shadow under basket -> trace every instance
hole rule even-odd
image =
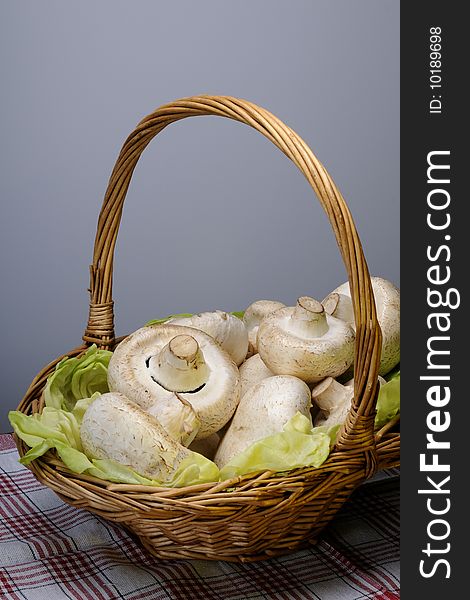
[[[113,255],[124,201],[134,168],[142,152],[155,135],[171,123],[187,117],[210,115],[226,117],[251,126],[266,137],[294,162],[312,187],[329,218],[348,274],[356,322],[355,366],[355,391],[348,417],[326,462],[319,468],[308,467],[281,473],[263,472],[226,481],[174,489],[112,483],[69,471],[52,450],[28,466],[40,482],[54,490],[65,502],[121,524],[138,536],[146,549],[159,558],[172,559],[207,559],[233,561],[252,561],[266,559],[315,542],[323,528],[334,516],[356,487],[378,470],[398,465],[400,451],[399,416],[379,431],[374,431],[374,420],[378,389],[377,379],[381,348],[381,337],[368,269],[354,223],[346,203],[326,170],[301,138],[269,112],[247,101],[225,96],[194,96],[164,105],[143,119],[125,142],[112,172],[99,218],[90,277],[90,312],[83,344],[46,366],[34,379],[18,409],[26,414],[38,413],[43,409],[42,392],[48,376],[64,356],[77,356],[93,344],[112,350],[120,340],[115,338],[112,290]],[[21,440],[15,439],[21,457],[29,450]]]

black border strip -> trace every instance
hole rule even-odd
[[[466,172],[464,138],[468,123],[464,88],[468,77],[468,27],[458,2],[429,1],[423,3],[401,3],[401,283],[402,298],[401,335],[402,428],[401,453],[401,531],[402,597],[445,600],[466,597],[470,567],[467,563],[469,537],[470,497],[470,452],[465,442],[469,436],[470,398],[465,379],[470,371],[470,349],[466,339],[470,334],[465,312],[470,272],[470,232],[466,215],[470,207],[468,190],[464,189]],[[431,82],[431,69],[438,71],[436,63],[430,65],[433,37],[439,30],[442,73]],[[427,455],[423,462],[430,464],[433,460],[450,467],[449,472],[420,470],[420,454]],[[428,298],[428,288],[440,291],[444,299],[451,288],[450,303],[459,307],[430,307],[430,302],[439,304],[439,296],[435,294]],[[449,448],[429,449],[427,436],[431,432],[438,441],[451,444]],[[430,163],[451,166],[448,170],[436,168],[427,173]],[[428,203],[445,204],[448,196],[450,204],[441,210],[430,207]],[[444,398],[446,385],[450,393],[449,401],[438,406],[440,398]],[[431,406],[429,398],[431,386],[435,387],[435,406]],[[445,229],[434,229],[427,220],[429,214],[432,225],[441,225],[451,220]],[[430,376],[449,377],[449,381],[421,379]],[[430,355],[430,349],[444,350],[450,354]],[[430,278],[443,280],[450,276],[447,283],[431,283]],[[429,317],[432,313],[446,314],[441,319]],[[430,83],[441,83],[442,87],[431,89]],[[438,321],[443,328],[450,326],[447,332],[438,330]],[[441,515],[431,514],[430,510],[443,511]],[[430,369],[428,359],[439,368]],[[433,432],[441,424],[444,431]],[[431,539],[430,534],[443,539]]]

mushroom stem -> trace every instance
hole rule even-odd
[[[323,301],[323,305],[326,312],[327,313],[346,322],[352,326],[355,331],[355,317],[351,298],[343,294],[333,292],[326,297]]]
[[[348,413],[354,393],[353,387],[344,386],[329,376],[312,390],[312,398],[314,402],[320,409],[320,411],[315,418],[315,426],[323,426],[330,428],[344,423]]]
[[[197,342],[192,336],[183,334],[174,337],[162,349],[159,354],[151,357],[148,362],[148,366],[152,377],[156,382],[168,391],[184,393],[197,390],[207,382],[209,370]]]
[[[323,411],[330,413],[342,403],[347,395],[349,402],[354,390],[341,384],[331,377],[327,377],[312,390],[312,397],[319,408]]]
[[[344,423],[351,405],[354,394],[354,378],[343,385],[331,377],[327,377],[313,388],[312,395],[313,402],[320,408],[320,412],[315,416],[315,426],[321,426],[332,427]],[[380,375],[378,379],[380,385],[386,382]]]
[[[292,314],[291,319],[291,331],[306,334],[307,333],[312,337],[322,337],[329,329],[324,308],[320,302],[310,297],[305,296],[299,298]]]

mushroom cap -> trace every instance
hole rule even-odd
[[[270,314],[276,310],[285,306],[282,302],[267,300],[259,300],[252,303],[244,312],[243,321],[245,324],[248,331],[249,347],[249,353],[252,355],[257,353],[257,335],[260,321],[267,315]]]
[[[80,436],[85,453],[92,458],[114,460],[131,468],[142,475],[165,482],[170,480],[182,461],[192,453],[168,435],[157,419],[143,410],[120,393],[106,393],[97,397],[90,405],[84,415],[80,430]]]
[[[174,318],[167,321],[168,324],[175,324],[194,328],[206,333],[216,340],[220,345],[232,358],[237,365],[240,365],[246,357],[248,349],[248,332],[243,321],[237,317],[224,311],[217,310],[212,312],[204,312],[187,317]]]
[[[196,435],[197,440],[206,437],[219,430],[231,417],[239,401],[240,391],[239,373],[236,365],[230,357],[211,336],[197,329],[166,323],[144,327],[126,337],[116,348],[110,360],[108,371],[108,384],[111,391],[120,392],[151,414],[155,416],[168,431],[174,431],[176,421],[184,422],[182,426],[185,430],[195,427],[195,421],[199,422],[199,429]],[[197,343],[207,369],[207,380],[193,391],[164,389],[153,377],[152,359],[164,349],[174,337],[183,335],[192,337]],[[188,435],[184,440],[188,445],[192,440],[191,431],[184,431]],[[188,409],[194,413],[194,419],[188,418]]]
[[[241,397],[254,385],[265,379],[274,375],[265,364],[262,360],[258,353],[249,358],[239,367],[241,388]]]
[[[325,313],[320,303],[308,297],[299,298],[297,306],[281,308],[264,318],[260,324],[258,334],[258,343],[259,355],[268,368],[275,374],[296,376],[308,383],[319,381],[328,376],[336,377],[346,371],[353,361],[355,333],[348,324]]]
[[[251,387],[243,396],[228,429],[220,443],[213,461],[221,468],[237,455],[258,440],[281,431],[288,420],[295,415],[297,411],[304,415],[310,420],[311,395],[310,390],[306,384],[298,378],[290,376],[272,376]]]
[[[394,284],[387,280],[379,277],[373,276],[371,280],[376,306],[377,319],[382,331],[382,350],[379,371],[379,375],[384,375],[393,369],[400,361],[400,291]],[[340,294],[340,300],[338,307],[333,310],[332,314],[340,318],[344,318],[340,314],[352,314],[352,319],[354,319],[349,282],[345,282],[331,293],[324,301],[327,313],[333,305],[331,299],[334,294]],[[349,301],[350,308],[346,308]],[[339,308],[341,312],[337,313]]]

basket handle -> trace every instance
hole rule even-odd
[[[153,137],[171,123],[187,117],[209,115],[226,117],[251,126],[261,133],[282,151],[302,172],[318,197],[330,221],[348,274],[356,324],[355,367],[355,384],[354,397],[348,417],[338,437],[337,446],[346,450],[361,449],[369,457],[365,468],[370,474],[375,468],[374,416],[378,390],[377,380],[381,348],[381,332],[378,324],[370,277],[360,241],[350,212],[341,194],[326,170],[303,140],[293,131],[268,111],[244,100],[225,96],[208,96],[204,95],[181,99],[160,107],[142,120],[124,143],[110,178],[99,217],[92,264],[90,268],[90,304],[88,325],[83,338],[87,344],[95,343],[101,347],[112,347],[115,341],[112,292],[113,256],[123,205],[133,172],[140,156]]]

